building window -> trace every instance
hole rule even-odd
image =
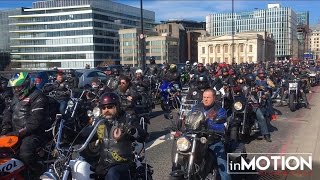
[[[219,62],[220,64],[221,59],[219,56],[217,59],[218,64]]]
[[[228,53],[228,46],[226,44],[224,47],[224,53]]]
[[[213,63],[213,59],[214,58],[210,57],[210,62],[208,63]]]
[[[240,48],[239,46],[240,52],[244,52],[243,48],[244,50],[244,45],[242,44],[240,44]]]
[[[205,47],[202,47],[202,54],[205,54]]]
[[[220,45],[218,45],[216,46],[217,52],[218,53],[220,53]]]
[[[243,63],[244,61],[243,62],[244,58],[242,57],[240,57],[240,62],[238,63]]]
[[[248,58],[249,63],[251,63],[253,58],[254,57],[250,56]]]
[[[202,58],[202,63],[205,63],[205,58]]]
[[[214,47],[210,46],[210,53],[213,53],[213,48]]]
[[[249,45],[249,52],[252,52],[253,47],[251,46],[253,45]]]
[[[227,63],[228,63],[228,58],[224,58],[224,62]]]

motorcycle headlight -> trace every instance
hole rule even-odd
[[[93,112],[90,110],[87,111],[87,116],[90,117],[94,116],[93,115]]]
[[[101,111],[99,107],[95,107],[92,112],[94,117],[99,117],[101,115]]]
[[[242,109],[243,107],[242,103],[239,101],[237,102],[235,102],[234,105],[234,109],[238,111]]]
[[[289,83],[289,87],[292,88],[296,88],[298,84],[296,83]]]
[[[179,151],[186,151],[191,147],[191,143],[187,138],[183,137],[179,138],[176,142],[177,148]]]
[[[74,106],[74,102],[71,100],[69,100],[67,104],[68,109],[69,108],[72,108]]]
[[[183,96],[181,99],[182,104],[183,103],[186,102],[186,96]]]

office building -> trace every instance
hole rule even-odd
[[[154,31],[144,31],[145,36],[146,58],[148,64],[148,60],[151,56],[155,58],[157,64],[168,63],[178,63],[179,57],[179,38],[170,36],[166,34],[159,34]],[[136,28],[131,29],[125,29],[119,30],[120,44],[120,50],[121,64],[127,64],[137,66],[140,54],[139,39],[139,34],[141,34],[141,30]]]
[[[287,7],[282,7],[278,4],[269,4],[268,9],[259,9],[247,12],[234,13],[234,22],[232,17],[232,13],[221,13],[211,14],[206,17],[206,29],[211,36],[220,36],[228,34],[231,35],[232,33],[232,20],[234,23],[234,29],[235,33],[241,32],[254,31],[264,32],[271,33],[276,42],[276,50],[275,55],[277,60],[285,59],[289,59],[293,57],[298,57],[298,51],[297,22],[297,16],[296,12],[292,9]]]
[[[32,8],[24,10],[21,15],[10,16],[11,20],[10,27],[11,36],[12,60],[19,68],[38,69],[45,69],[54,67],[69,68],[84,68],[87,63],[92,67],[97,66],[105,61],[112,61],[116,64],[120,63],[119,43],[118,30],[120,29],[140,27],[140,9],[126,5],[111,1],[91,0],[50,0],[34,2]],[[144,27],[147,29],[152,29],[155,19],[155,13],[144,9]]]
[[[245,32],[241,33],[234,34],[234,53],[232,53],[232,35],[214,36],[207,37],[203,36],[199,37],[198,42],[198,62],[205,63],[205,64],[215,62],[220,63],[225,62],[232,65],[232,59],[234,59],[235,63],[245,63],[243,62],[254,63],[261,62],[263,58],[264,48],[264,42],[266,45],[266,59],[272,62],[275,58],[275,42],[270,34],[266,37],[264,36],[264,32]]]
[[[299,59],[303,59],[303,54],[308,51],[308,42],[309,37],[308,37],[310,29],[309,24],[309,11],[304,11],[306,12],[298,12],[297,15],[297,35],[299,46],[298,57]]]
[[[155,26],[154,30],[160,34],[177,38],[179,38],[179,62],[184,62],[188,60],[194,61],[198,60],[193,58],[198,56],[191,56],[191,51],[196,55],[197,49],[190,49],[193,48],[197,48],[196,44],[198,43],[195,41],[191,41],[194,39],[196,40],[199,36],[199,33],[195,33],[198,32],[205,30],[205,22],[200,22],[188,20],[178,19],[170,19],[167,21],[162,21],[160,25]]]
[[[16,9],[1,10],[0,13],[0,70],[2,71],[10,62],[10,34],[9,25],[10,21],[9,16],[13,15],[17,15],[21,14],[22,10],[22,8],[18,8]]]
[[[312,53],[313,57],[313,59],[320,59],[320,30],[312,30],[314,31],[310,32],[309,43],[309,50],[308,52]]]

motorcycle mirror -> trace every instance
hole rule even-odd
[[[170,113],[165,113],[164,115],[165,119],[173,119],[173,115]]]

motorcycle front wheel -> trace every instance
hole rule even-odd
[[[290,94],[289,97],[289,108],[291,112],[297,111],[296,110],[295,95],[296,94]]]

